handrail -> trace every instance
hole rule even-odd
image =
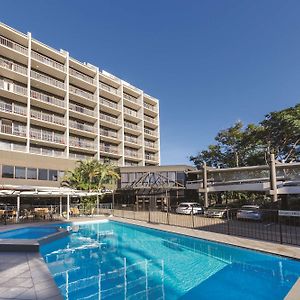
[[[71,103],[69,103],[69,109],[73,111],[75,111],[80,113],[85,114],[92,116],[94,116],[94,111],[91,110],[81,106]]]
[[[121,109],[120,106],[116,103],[112,101],[110,101],[101,97],[100,98],[100,103],[106,106],[119,110]]]
[[[43,74],[39,72],[32,70],[31,71],[31,77],[42,82],[61,89],[65,90],[66,86],[64,82],[55,79],[49,76]]]
[[[158,136],[156,132],[152,130],[150,130],[146,128],[144,128],[144,133],[148,134],[149,135],[157,137]]]
[[[1,133],[9,134],[18,136],[22,136],[25,137],[26,135],[26,126],[19,125],[14,123],[12,123],[12,125],[1,124],[0,129],[1,127]]]
[[[14,103],[8,103],[0,101],[0,110],[3,111],[12,113],[16,113],[17,114],[26,116],[27,114],[27,110],[25,106],[21,106]]]
[[[50,114],[35,110],[31,110],[30,113],[31,113],[31,117],[37,119],[52,123],[54,123],[60,125],[64,125],[65,123],[65,119],[54,114]]]
[[[32,128],[30,130],[30,138],[46,141],[62,144],[65,144],[64,137],[64,135],[62,134],[58,134],[51,131],[40,129],[41,130]]]
[[[25,96],[27,95],[27,88],[24,87],[16,84],[14,83],[9,82],[2,79],[0,79],[0,89],[4,90]]]
[[[118,138],[118,136],[117,132],[109,130],[103,129],[104,128],[100,128],[100,135],[101,135],[114,138]]]
[[[26,55],[28,54],[28,49],[25,47],[13,41],[2,36],[0,36],[0,44],[7,47],[17,51],[18,52],[19,52]]]
[[[77,78],[94,85],[95,84],[95,80],[91,77],[78,71],[74,69],[70,68],[69,71],[71,75]]]
[[[62,64],[48,57],[34,51],[32,51],[31,56],[34,59],[45,64],[50,66],[54,68],[62,71],[66,71],[66,67]]]
[[[5,59],[1,57],[0,58],[0,66],[13,71],[24,75],[27,75],[27,67],[25,67],[19,64],[17,64],[9,60]]]
[[[83,139],[73,138],[71,137],[69,141],[71,146],[73,146],[83,148],[90,149],[94,150],[95,148],[95,147],[94,143],[89,141],[90,140]]]
[[[116,147],[108,146],[104,145],[100,143],[100,151],[101,151],[109,153],[118,154],[118,149]]]
[[[104,83],[100,82],[100,88],[102,88],[102,89],[114,94],[119,95],[120,95],[120,91],[119,93],[118,89],[115,88]]]
[[[34,90],[31,90],[30,93],[32,98],[48,103],[50,103],[61,107],[65,107],[65,103],[64,101],[57,98],[53,96],[49,96],[49,95],[38,92]]]
[[[137,125],[127,121],[124,121],[124,127],[129,128],[134,130],[139,131],[142,129],[141,127]]]
[[[78,88],[71,85],[70,84],[69,89],[70,92],[75,94],[81,97],[89,99],[93,101],[95,101],[94,96],[95,95],[91,93]]]
[[[152,111],[157,112],[156,106],[149,104],[144,102],[144,108],[148,109]]]
[[[69,123],[70,127],[73,128],[89,132],[95,132],[95,128],[92,126],[84,123],[84,124],[76,122],[77,121],[70,120]]]
[[[100,119],[103,120],[116,124],[120,124],[120,123],[118,119],[102,113],[100,113]]]
[[[124,113],[128,115],[135,116],[133,117],[141,118],[141,114],[140,114],[136,111],[132,109],[125,107],[124,108]]]

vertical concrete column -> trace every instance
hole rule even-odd
[[[145,146],[144,129],[144,94],[142,90],[142,93],[140,97],[141,97],[141,106],[142,122],[142,133],[141,137],[142,141],[142,166],[145,166]]]
[[[120,93],[121,91],[121,105],[122,109],[121,114],[121,126],[122,124],[121,133],[121,156],[122,154],[121,161],[121,166],[125,166],[125,158],[124,139],[125,139],[124,136],[125,135],[124,130],[124,107],[123,86],[123,82],[121,82]]]
[[[67,194],[67,220],[71,219],[70,218],[70,194]]]
[[[17,203],[16,218],[16,223],[20,222],[19,221],[20,213],[20,195],[18,195],[17,198]]]
[[[203,182],[204,198],[204,205],[206,209],[209,205],[208,201],[208,197],[207,180],[207,167],[206,162],[204,162],[203,167]]]
[[[67,127],[65,135],[66,139],[66,146],[67,144],[66,151],[66,155],[68,159],[69,157],[69,145],[70,141],[69,126],[69,87],[69,52],[65,52],[66,57],[66,61],[65,65],[66,69],[66,78],[65,82],[66,86],[66,95],[65,99],[66,105],[66,117],[65,115],[66,121],[66,127]]]
[[[276,155],[272,154],[270,156],[270,194],[272,194],[272,197],[274,202],[278,200],[277,186],[276,169],[275,160],[275,156]]]
[[[160,114],[159,101],[157,101],[157,106],[156,104],[157,110],[157,122],[158,126],[157,131],[158,137],[157,141],[158,151],[158,162],[159,166],[161,164],[161,160],[160,145]]]
[[[97,88],[95,93],[97,102],[96,109],[96,115],[97,119],[96,123],[97,129],[96,127],[97,136],[96,140],[97,146],[96,144],[97,156],[97,160],[101,161],[100,160],[100,92],[99,73],[99,69],[97,66],[96,71],[96,78],[95,76],[96,84]]]
[[[27,118],[26,135],[27,141],[26,148],[26,152],[30,153],[30,125],[31,111],[30,113],[31,107],[31,40],[32,40],[30,31],[27,35],[28,37],[28,57],[27,76]]]

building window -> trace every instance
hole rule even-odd
[[[38,180],[48,180],[48,170],[46,169],[39,169],[38,176]]]
[[[49,170],[49,180],[52,181],[57,181],[58,179],[58,171],[56,170]]]
[[[25,176],[26,171],[25,167],[15,167],[15,178],[18,179],[23,179],[27,178]]]
[[[14,178],[14,166],[4,165],[2,167],[2,177],[5,178]]]
[[[27,168],[27,179],[35,179],[36,181],[37,177],[37,169],[33,168]]]

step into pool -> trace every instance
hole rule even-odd
[[[78,230],[63,238],[42,246],[40,250],[53,276],[56,283],[65,299],[137,299],[231,299],[256,300],[269,299],[276,300],[283,299],[300,276],[300,261],[240,248],[143,227],[125,224],[118,222],[110,221],[108,222],[79,225]]]

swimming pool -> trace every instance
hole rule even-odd
[[[28,228],[23,228],[1,232],[0,233],[0,239],[38,239],[47,236],[56,232],[57,232],[57,229],[53,227],[26,227]]]
[[[65,299],[193,299],[256,299],[283,299],[300,275],[300,262],[295,260],[248,250],[226,245],[142,227],[110,221],[103,223],[85,224],[79,225],[79,230],[64,238],[41,247],[41,252],[61,292]]]

